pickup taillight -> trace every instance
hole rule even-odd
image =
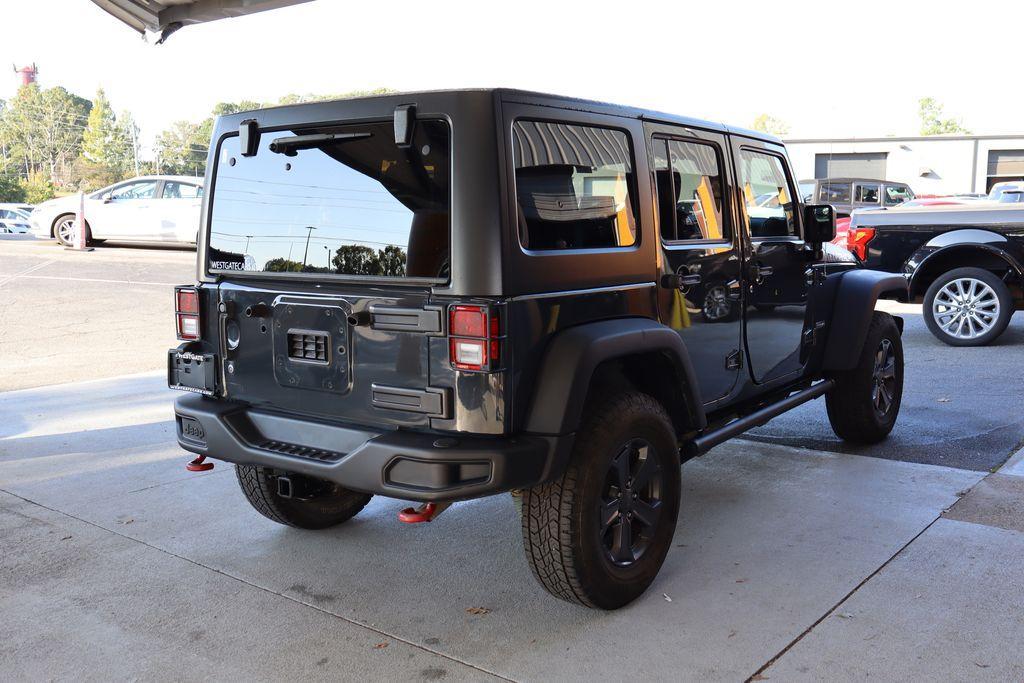
[[[855,254],[860,261],[866,261],[868,244],[875,236],[875,228],[851,228],[847,231],[847,246],[848,250]]]
[[[177,339],[184,341],[195,341],[201,339],[200,311],[199,296],[196,287],[175,287],[175,312]]]
[[[449,305],[449,359],[452,366],[458,370],[489,371],[496,367],[500,359],[500,321],[497,311],[483,305]]]

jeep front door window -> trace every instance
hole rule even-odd
[[[744,201],[744,217],[750,248],[745,266],[746,284],[745,320],[752,375],[757,382],[766,382],[799,371],[804,362],[801,345],[808,289],[805,272],[808,264],[807,250],[800,236],[798,219],[799,203],[794,200],[793,186],[783,157],[766,151],[744,148],[738,152],[739,181]]]

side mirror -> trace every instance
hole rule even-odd
[[[104,204],[105,203],[110,203],[112,200],[112,195],[110,192],[106,192],[108,193],[103,194],[101,198]]]
[[[832,206],[827,204],[813,204],[804,206],[803,220],[804,224],[804,239],[807,243],[819,245],[834,239],[836,233],[835,218],[835,212]]]

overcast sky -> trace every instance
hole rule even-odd
[[[116,109],[133,111],[147,141],[175,119],[202,119],[217,100],[272,100],[288,92],[338,92],[382,86],[403,90],[484,86],[510,86],[611,101],[748,126],[763,111],[789,123],[792,137],[859,136],[917,133],[917,98],[929,94],[976,133],[1024,132],[1024,89],[1020,84],[1024,3],[950,3],[946,10],[940,2],[730,2],[560,2],[556,0],[470,3],[320,0],[290,8],[184,28],[159,47],[147,42],[87,0],[3,0],[4,37],[0,42],[0,65],[37,63],[42,86],[62,85],[87,98],[103,86]],[[15,73],[0,76],[0,99],[13,95],[18,83]]]

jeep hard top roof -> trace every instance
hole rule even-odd
[[[489,95],[500,97],[502,101],[544,106],[631,118],[698,128],[717,132],[734,134],[782,145],[782,140],[771,134],[716,122],[623,105],[532,91],[504,88],[465,88],[455,89],[401,92],[369,95],[331,100],[282,105],[227,115],[221,118],[241,120],[263,112],[269,112],[341,102],[394,99],[407,101],[410,97],[423,96],[445,96],[449,97]]]

